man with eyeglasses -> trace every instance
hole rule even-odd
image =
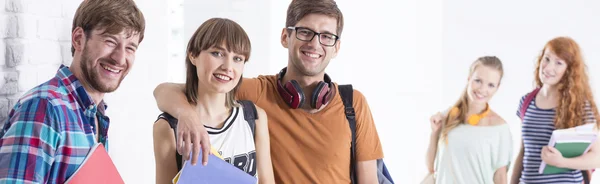
[[[272,160],[276,183],[351,183],[351,156],[350,151],[352,136],[345,113],[345,109],[336,84],[332,82],[324,71],[332,58],[336,57],[340,47],[343,24],[343,16],[334,0],[295,0],[288,6],[286,25],[281,34],[281,45],[288,49],[288,65],[278,74],[243,79],[236,98],[252,101],[267,112],[269,126]],[[203,151],[207,149],[208,136],[196,112],[187,102],[183,93],[185,86],[182,84],[164,83],[157,86],[154,93],[159,109],[179,117],[178,138],[178,150],[183,156],[193,152],[192,163],[196,162],[201,142]],[[353,90],[353,105],[356,115],[356,133],[355,164],[357,179],[354,183],[378,183],[377,175],[376,160],[383,157],[382,147],[365,97],[359,91]],[[204,165],[207,156],[203,155]]]

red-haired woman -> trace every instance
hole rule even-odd
[[[557,37],[546,43],[537,61],[535,76],[536,89],[522,97],[516,114],[522,118],[522,135],[521,148],[513,168],[512,183],[566,183],[581,184],[585,177],[582,171],[600,167],[600,141],[596,141],[588,152],[578,157],[570,158],[564,158],[560,152],[554,148],[547,146],[554,130],[570,128],[590,123],[597,125],[599,115],[591,90],[585,64],[579,46],[573,39],[566,37]],[[555,174],[539,174],[538,170],[542,161],[553,166],[572,169],[571,171]],[[524,102],[528,102],[528,106],[523,107]]]

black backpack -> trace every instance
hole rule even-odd
[[[356,143],[356,122],[355,111],[353,107],[353,90],[352,85],[348,84],[346,85],[339,85],[338,88],[345,108],[344,111],[350,127],[352,135],[351,154],[351,166],[350,173],[351,179],[353,184],[357,184],[356,165],[355,151]],[[377,159],[377,165],[378,183],[381,184],[394,184],[394,183],[389,173],[385,164],[382,159]]]
[[[244,114],[244,118],[248,123],[252,131],[254,137],[255,133],[255,121],[258,117],[256,108],[253,102],[246,100],[238,100],[238,102],[242,105]],[[175,134],[175,140],[177,140],[177,133],[176,131],[178,120],[169,114],[165,112],[161,114],[160,114],[157,120],[160,119],[165,119],[173,130]],[[182,167],[182,155],[176,152],[176,158],[178,172]]]

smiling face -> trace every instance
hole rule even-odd
[[[190,57],[192,64],[196,66],[198,81],[198,85],[202,90],[217,93],[229,93],[238,83],[242,75],[246,59],[244,55],[225,50],[224,43],[223,45],[209,48],[208,50],[201,51],[198,57]]]
[[[199,92],[222,93],[226,93],[226,103],[228,107],[233,107],[236,103],[236,93],[242,78],[243,68],[245,64],[250,59],[251,44],[248,36],[242,27],[234,21],[223,18],[211,18],[198,27],[188,42],[186,62],[186,75],[185,92],[187,100],[193,105],[197,104],[197,96]]]
[[[501,78],[501,72],[493,68],[485,66],[478,66],[474,71],[470,77],[469,82],[467,88],[467,92],[468,98],[471,103],[480,104],[487,104],[496,92],[498,88]]]
[[[102,93],[106,93],[115,91],[132,67],[135,59],[135,55],[139,41],[139,34],[129,34],[130,32],[124,29],[121,33],[115,34],[104,33],[104,30],[94,30],[90,32],[89,37],[82,39],[85,40],[83,49],[81,53],[80,69],[83,75],[83,81],[93,88],[95,90]],[[77,29],[80,33],[84,35],[82,29]]]
[[[564,75],[566,71],[568,66],[567,62],[559,57],[550,49],[546,48],[540,62],[539,69],[539,77],[541,82],[546,85],[555,86],[560,82]]]
[[[303,41],[298,39],[298,37],[302,37],[310,31],[320,33],[327,33],[336,34],[337,28],[337,22],[336,18],[330,16],[319,14],[308,14],[301,19],[295,26],[295,27],[304,29],[297,31],[284,28],[282,32],[281,41],[282,45],[289,50],[288,51],[289,59],[291,70],[295,70],[299,73],[306,76],[313,76],[323,74],[325,69],[329,63],[331,59],[336,57],[340,46],[340,41],[338,40],[334,46],[325,46],[319,42],[319,36],[315,34],[311,41]],[[322,42],[325,42],[322,37]]]
[[[115,91],[129,72],[133,65],[137,48],[144,37],[145,27],[145,18],[133,0],[120,0],[118,1],[82,1],[75,13],[71,30],[71,53],[73,57],[73,61],[70,68],[69,68],[82,84],[88,93],[92,93],[93,96],[100,97],[102,93],[107,93]]]

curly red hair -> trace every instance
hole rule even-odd
[[[561,98],[556,109],[555,124],[556,129],[561,129],[575,127],[583,124],[585,120],[585,107],[586,101],[589,103],[596,119],[596,124],[599,125],[600,121],[599,114],[592,93],[587,72],[587,67],[584,62],[579,45],[572,39],[568,37],[558,37],[547,42],[536,62],[535,79],[536,86],[540,87],[543,85],[540,79],[540,65],[545,53],[546,49],[550,50],[567,63],[567,68],[562,78],[557,85]]]

